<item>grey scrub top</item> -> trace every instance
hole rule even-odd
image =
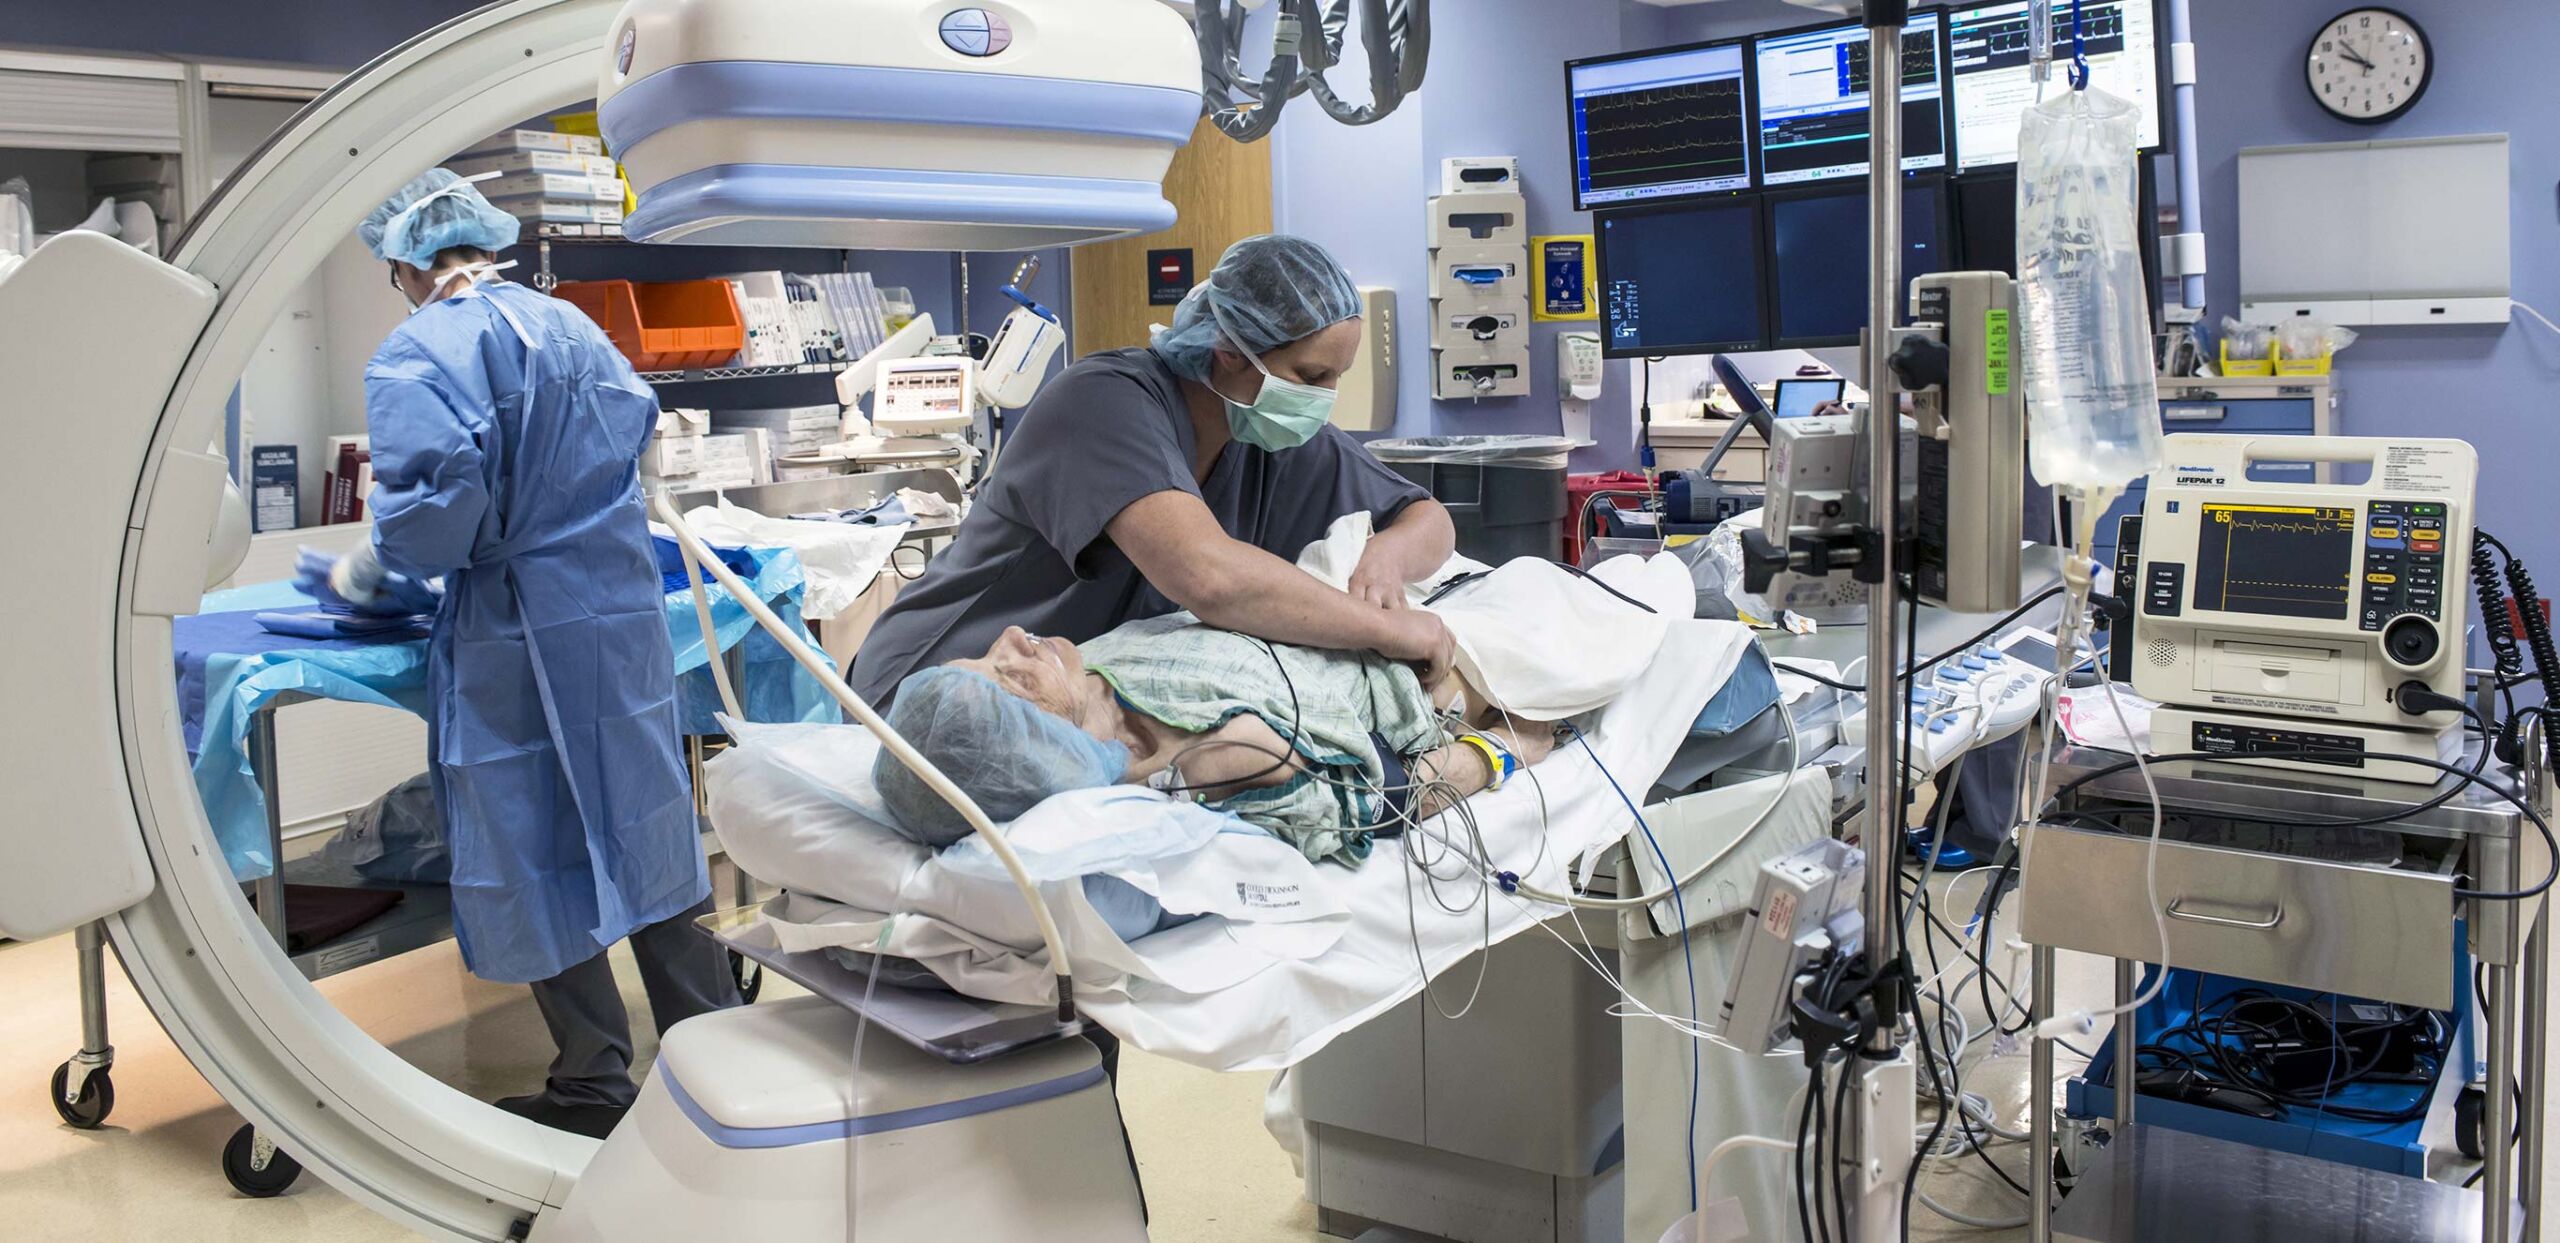
[[[1091,354],[1068,368],[1027,409],[953,542],[899,598],[862,642],[850,682],[868,701],[885,708],[898,684],[912,671],[983,654],[1008,625],[1084,643],[1123,623],[1178,611],[1104,534],[1106,525],[1130,504],[1153,493],[1178,490],[1200,496],[1228,535],[1292,561],[1344,514],[1367,510],[1381,529],[1425,491],[1380,464],[1347,434],[1329,425],[1306,445],[1276,453],[1231,441],[1201,483],[1193,475],[1196,437],[1177,377],[1148,349]]]

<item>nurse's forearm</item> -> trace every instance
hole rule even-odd
[[[1399,659],[1421,659],[1404,651],[1412,629],[1384,611],[1362,603],[1275,556],[1253,546],[1230,540],[1224,548],[1204,551],[1203,560],[1213,561],[1187,583],[1188,592],[1167,588],[1165,594],[1209,624],[1280,643],[1336,650],[1376,650]]]
[[[1187,493],[1167,491],[1133,501],[1105,530],[1153,587],[1209,624],[1276,642],[1338,650],[1373,650],[1399,660],[1432,660],[1438,654],[1426,649],[1446,636],[1438,625],[1364,604],[1263,549],[1228,536],[1202,502]]]
[[[1407,505],[1385,529],[1374,536],[1364,557],[1386,557],[1386,565],[1400,574],[1405,583],[1418,583],[1442,567],[1455,552],[1455,525],[1447,509],[1436,500],[1425,498]]]

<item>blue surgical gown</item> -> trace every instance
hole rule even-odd
[[[659,412],[656,400],[598,328],[573,306],[512,283],[492,283],[422,308],[388,338],[365,373],[373,474],[374,547],[385,566],[420,578],[443,576],[448,590],[431,632],[428,675],[431,775],[450,835],[457,934],[466,967],[485,980],[522,983],[556,976],[644,926],[678,915],[710,890],[679,740],[672,651],[636,467]]]

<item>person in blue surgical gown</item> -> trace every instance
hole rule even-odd
[[[529,983],[559,1050],[543,1093],[498,1102],[501,1108],[567,1130],[601,1137],[634,1101],[629,1021],[604,951],[629,938],[659,1027],[739,1002],[723,951],[688,924],[710,908],[708,876],[681,754],[671,646],[636,468],[659,411],[655,397],[595,324],[570,305],[498,277],[494,253],[515,242],[519,226],[464,180],[440,168],[419,177],[366,218],[360,233],[413,311],[370,361],[365,386],[375,484],[371,543],[336,562],[304,567],[316,593],[364,608],[404,609],[418,597],[413,585],[441,577],[446,591],[435,608],[429,666],[431,776],[451,845],[456,932],[466,967],[486,980]]]

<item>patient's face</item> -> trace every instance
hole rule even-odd
[[[1005,689],[1072,723],[1082,721],[1087,679],[1082,654],[1071,642],[1053,636],[1035,637],[1019,627],[1007,627],[982,658],[951,661],[954,666],[979,672]]]

